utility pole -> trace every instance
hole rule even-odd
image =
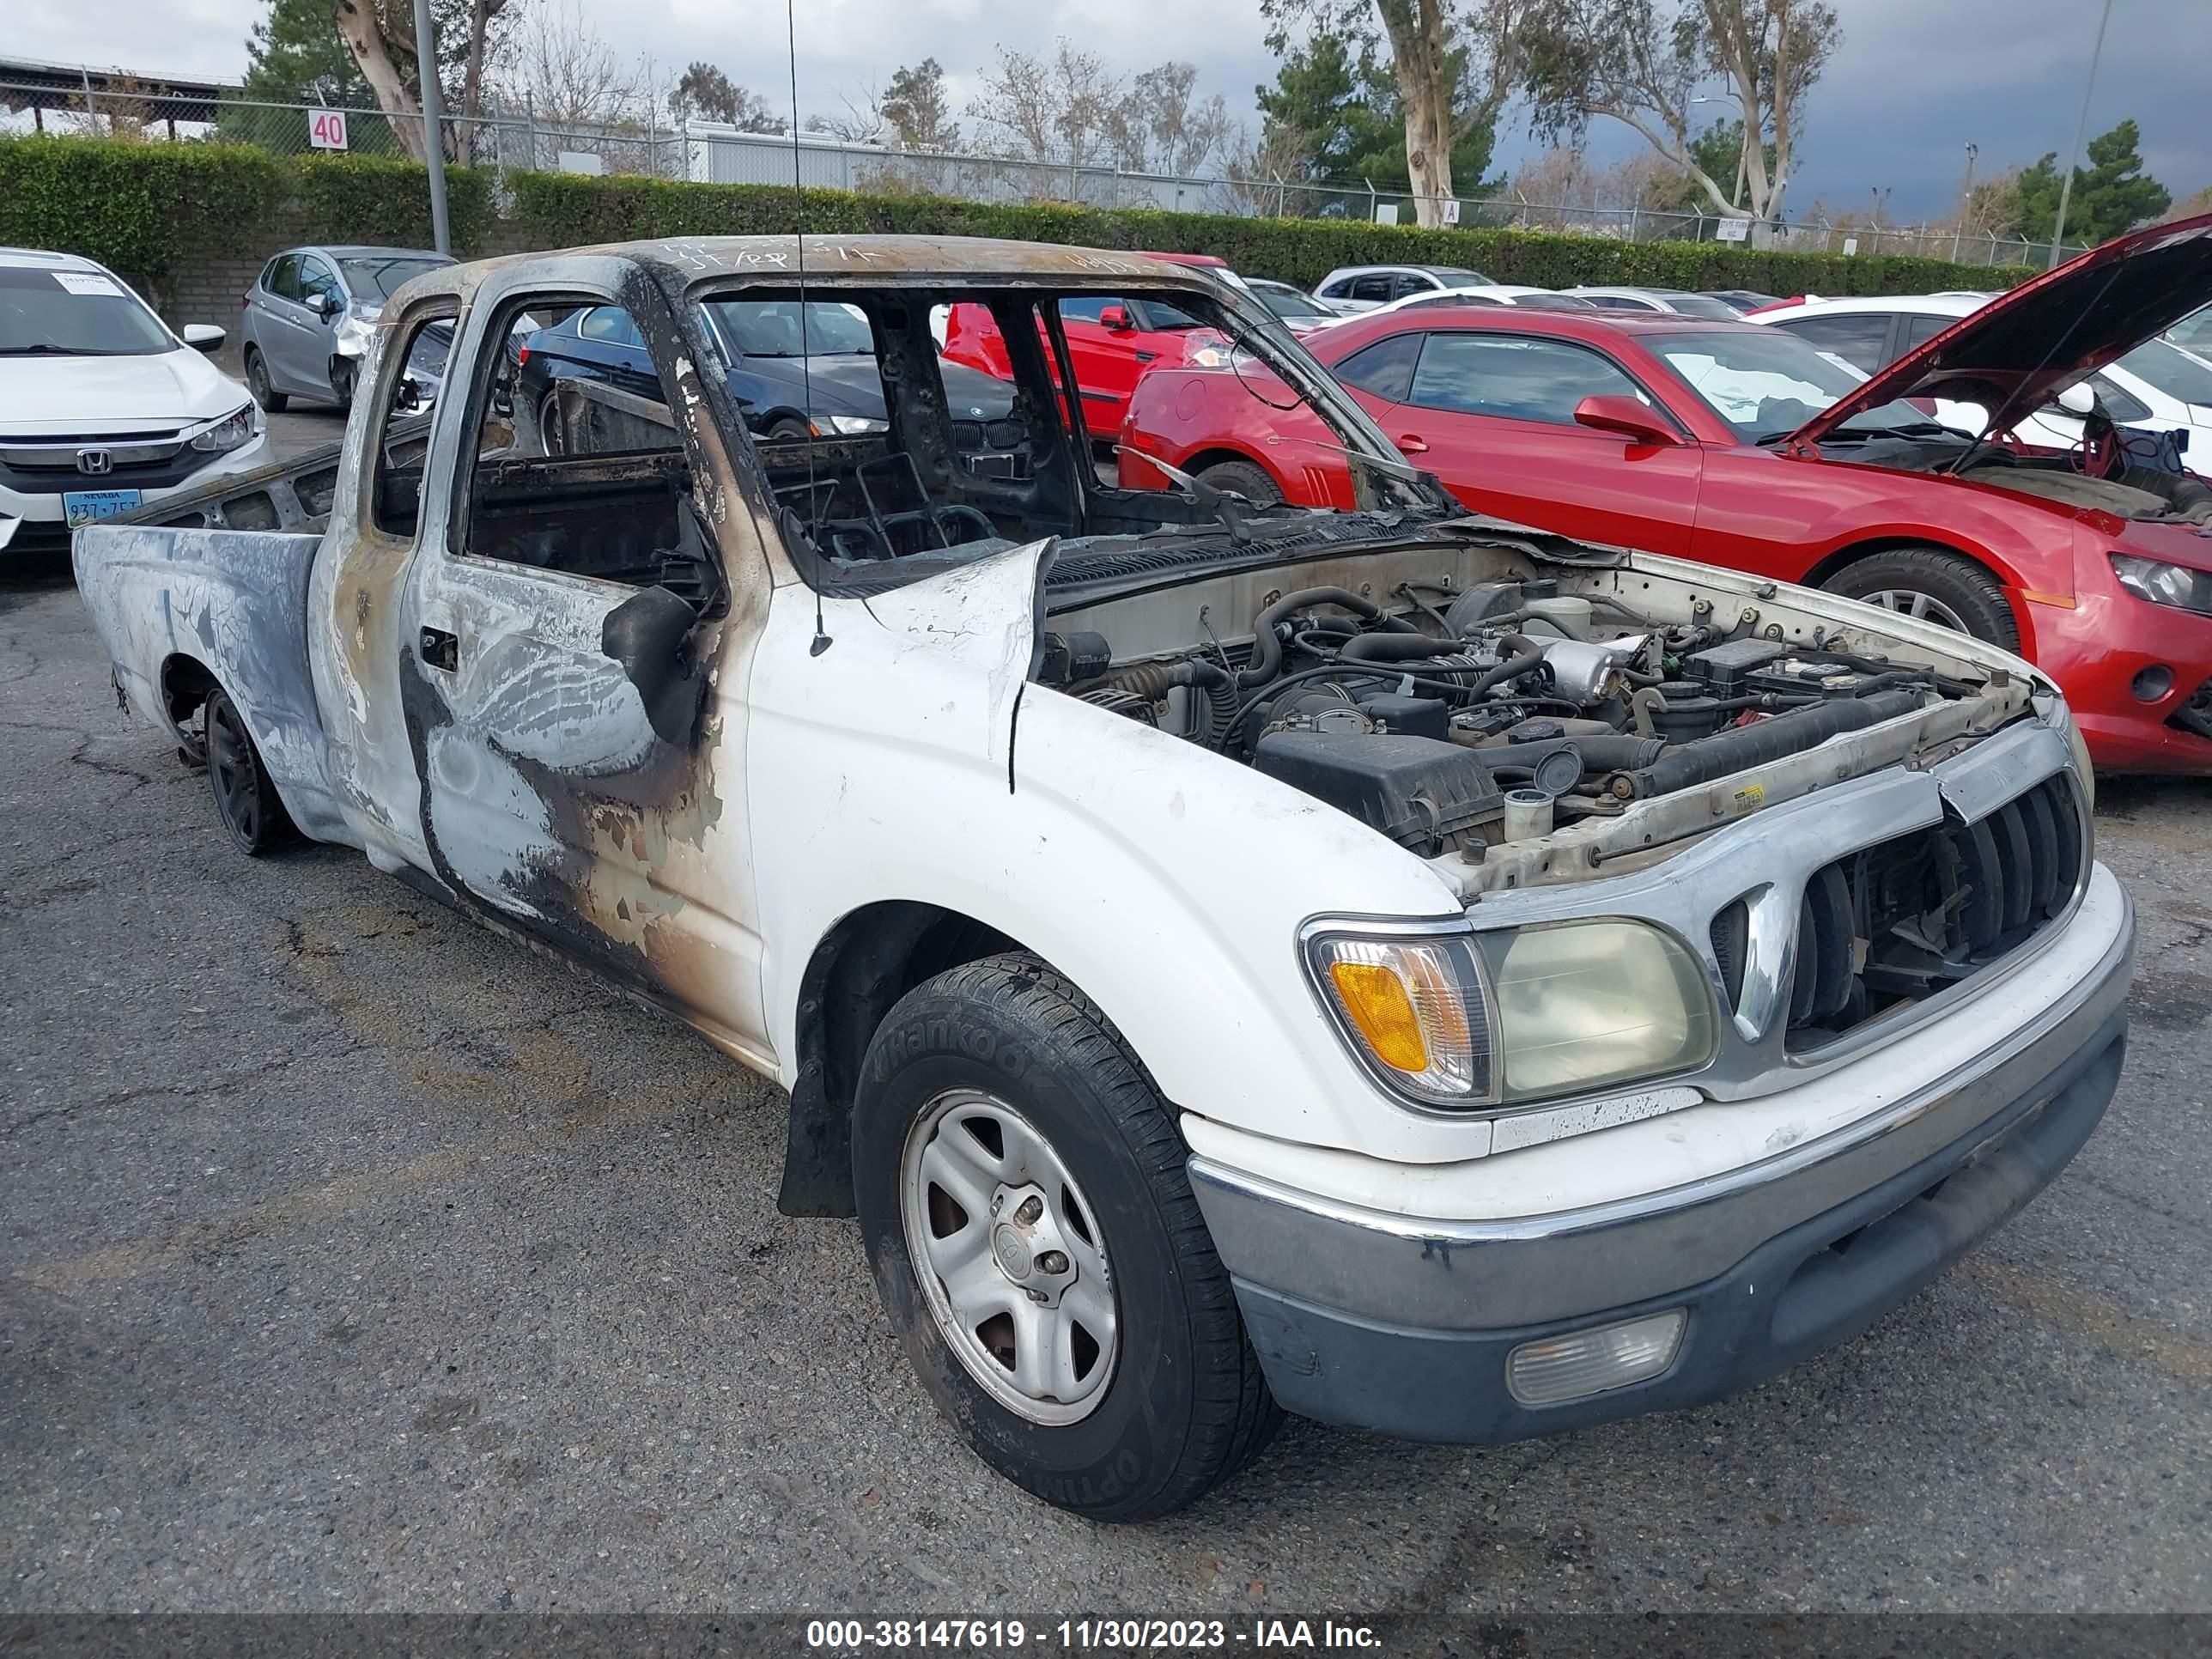
[[[2060,260],[2063,231],[2069,202],[2071,184],[2083,144],[2090,105],[2103,42],[2112,11],[2112,0],[2105,0],[2086,82],[2077,126],[2063,177],[2049,260],[2049,268],[2055,268]]]
[[[1960,260],[1960,240],[1966,220],[1972,214],[1972,198],[1973,176],[1978,146],[1970,142],[1965,145],[1966,169],[1960,208],[1954,227],[1952,262],[1955,264]]]
[[[437,252],[450,256],[451,251],[443,151],[442,100],[429,0],[413,0],[417,47],[417,76],[420,87],[434,240]]]

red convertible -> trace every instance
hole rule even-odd
[[[2096,250],[1968,316],[1870,378],[1780,331],[1678,317],[1441,307],[1345,322],[1304,343],[1397,446],[1474,509],[1593,542],[1635,547],[1827,588],[2006,645],[2035,661],[2063,686],[2098,764],[2111,770],[2212,775],[2212,489],[2186,473],[2028,448],[2008,436],[2013,425],[2201,305],[2212,287],[2212,216],[2136,233]],[[1161,369],[1139,383],[1123,429],[1122,483],[1164,489],[1170,482],[1146,456],[1253,499],[1347,506],[1351,483],[1328,433],[1270,375],[1240,357],[1216,368]],[[1981,437],[1938,422],[1963,403],[1989,416]]]

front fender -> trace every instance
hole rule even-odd
[[[941,645],[878,623],[850,601],[828,606],[829,650],[811,656],[811,595],[788,587],[778,592],[753,678],[748,764],[772,1041],[787,1085],[796,1081],[800,980],[817,945],[843,917],[878,901],[906,900],[947,908],[1020,941],[1077,981],[1104,1009],[1176,1105],[1261,1133],[1417,1162],[1467,1158],[1488,1150],[1488,1126],[1419,1115],[1387,1101],[1345,1053],[1307,983],[1295,949],[1298,926],[1318,913],[1443,918],[1459,914],[1457,899],[1420,860],[1333,809],[1186,741],[1033,684],[1021,684],[1003,726],[1012,755],[1001,750],[994,710],[1012,643],[978,652],[975,635]]]

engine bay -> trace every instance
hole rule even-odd
[[[2031,687],[2021,678],[1818,618],[1788,604],[1775,585],[1528,562],[1489,575],[1474,549],[1419,553],[1310,562],[1299,571],[1210,576],[1124,599],[1054,607],[1036,680],[1243,763],[1340,810],[1443,870],[1466,893],[1571,878],[1626,858],[1648,860],[1745,811],[1910,757],[1928,764],[2027,711]],[[1181,647],[1158,648],[1185,617],[1196,624]],[[1756,771],[1758,784],[1708,787]]]

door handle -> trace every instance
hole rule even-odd
[[[1399,435],[1395,441],[1395,445],[1403,454],[1420,454],[1428,453],[1429,447],[1424,440],[1417,434],[1407,434]]]
[[[424,663],[448,672],[458,672],[458,638],[453,633],[423,626],[419,635],[419,653]]]

